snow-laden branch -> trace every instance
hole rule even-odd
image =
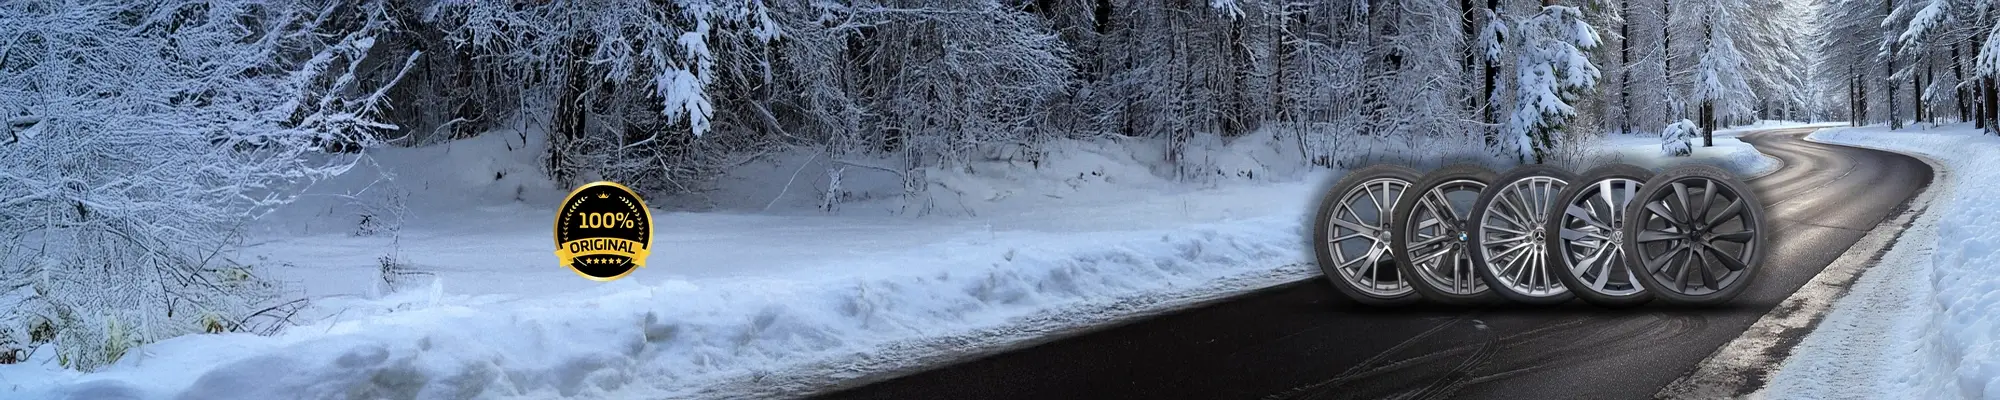
[[[397,127],[377,117],[388,106],[386,92],[408,68],[407,60],[381,62],[367,58],[373,42],[392,25],[378,2],[94,1],[28,1],[0,2],[0,38],[14,39],[0,55],[0,108],[8,113],[10,140],[0,148],[0,234],[21,239],[0,244],[0,287],[32,286],[35,295],[0,304],[0,325],[18,333],[44,324],[60,332],[54,340],[70,366],[88,369],[112,360],[137,343],[231,325],[275,295],[273,283],[256,278],[255,269],[218,256],[237,244],[243,223],[289,201],[295,187],[347,171],[359,150]]]

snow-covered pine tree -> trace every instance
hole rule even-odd
[[[1807,44],[1810,6],[1801,2],[1782,0],[1743,0],[1741,10],[1735,13],[1735,19],[1742,28],[1729,30],[1734,35],[1733,42],[1745,61],[1745,78],[1753,96],[1745,103],[1755,110],[1753,115],[1740,116],[1735,122],[1750,122],[1757,119],[1802,120],[1801,114],[1812,102],[1806,94],[1808,87],[1807,73],[1810,69],[1810,48]]]
[[[1871,110],[1870,104],[1876,102],[1882,93],[1881,84],[1888,80],[1883,72],[1882,59],[1878,57],[1882,36],[1858,33],[1876,30],[1886,17],[1886,10],[1880,0],[1830,0],[1820,8],[1816,34],[1821,60],[1815,63],[1823,92],[1838,97],[1827,102],[1833,108],[1844,112],[1845,118],[1857,126],[1880,120],[1879,106]]]
[[[1516,154],[1522,159],[1542,163],[1553,146],[1556,134],[1577,111],[1572,104],[1583,92],[1595,86],[1600,72],[1589,60],[1584,50],[1598,46],[1599,38],[1594,29],[1583,18],[1581,11],[1574,7],[1557,5],[1550,1],[1539,12],[1515,25],[1516,91],[1514,110],[1507,126]]]
[[[1698,135],[1700,128],[1694,121],[1683,119],[1665,127],[1660,134],[1662,155],[1677,157],[1691,156],[1692,151],[1691,140]]]
[[[1703,48],[1697,58],[1694,86],[1690,92],[1694,104],[1698,105],[1704,147],[1713,146],[1712,134],[1723,120],[1749,115],[1753,112],[1748,103],[1755,100],[1745,76],[1746,63],[1736,46],[1730,28],[1740,26],[1732,0],[1705,0],[1700,9]]]

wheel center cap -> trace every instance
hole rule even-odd
[[[1616,243],[1621,243],[1625,240],[1623,239],[1624,234],[1622,230],[1612,230],[1609,235],[1611,242]]]
[[[1461,232],[1456,235],[1458,241],[1463,242],[1468,241],[1469,237],[1466,233],[1462,232]]]

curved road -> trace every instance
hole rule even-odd
[[[1435,306],[1372,309],[1347,300],[1320,278],[1240,296],[1230,300],[822,396],[834,399],[1190,398],[1195,399],[1283,398],[1650,398],[1768,312],[1931,182],[1933,171],[1923,161],[1892,153],[1802,141],[1809,128],[1747,134],[1743,139],[1786,163],[1780,171],[1749,181],[1764,201],[1773,234],[1763,271],[1750,289],[1723,308],[1675,309],[1657,303],[1631,310],[1604,310],[1574,301],[1555,307],[1499,306],[1475,309]]]

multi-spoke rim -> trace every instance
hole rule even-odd
[[[1747,275],[1758,245],[1759,222],[1754,214],[1754,205],[1733,187],[1707,177],[1693,176],[1668,182],[1669,190],[1660,190],[1645,199],[1642,207],[1630,222],[1638,225],[1629,230],[1637,247],[1628,250],[1637,255],[1643,272],[1661,285],[1657,289],[1690,296],[1714,294],[1742,280]],[[1719,208],[1715,207],[1718,202],[1725,203]]]
[[[1544,232],[1548,212],[1556,196],[1567,182],[1558,178],[1546,176],[1529,176],[1490,189],[1496,192],[1479,217],[1478,246],[1486,255],[1483,267],[1507,291],[1532,297],[1550,297],[1563,295],[1569,292],[1550,267],[1546,255]]]
[[[1485,283],[1477,276],[1466,250],[1468,236],[1464,226],[1470,213],[1470,202],[1456,203],[1451,195],[1469,193],[1474,197],[1487,186],[1476,180],[1458,179],[1445,182],[1429,189],[1418,198],[1409,219],[1401,229],[1408,239],[1408,253],[1411,258],[1410,262],[1419,278],[1425,280],[1431,287],[1453,295],[1474,295],[1488,290]]]
[[[1556,257],[1562,257],[1566,262],[1568,274],[1592,292],[1612,296],[1630,296],[1643,292],[1644,288],[1638,284],[1625,256],[1622,237],[1625,207],[1636,195],[1643,181],[1623,178],[1610,178],[1595,182],[1579,191],[1574,197],[1565,200],[1565,212],[1560,216],[1559,239],[1550,251]]]
[[[1356,288],[1370,295],[1381,297],[1394,297],[1408,293],[1413,290],[1394,267],[1390,246],[1391,218],[1396,201],[1411,183],[1405,180],[1385,177],[1368,180],[1342,194],[1329,218],[1327,248],[1341,277]]]

